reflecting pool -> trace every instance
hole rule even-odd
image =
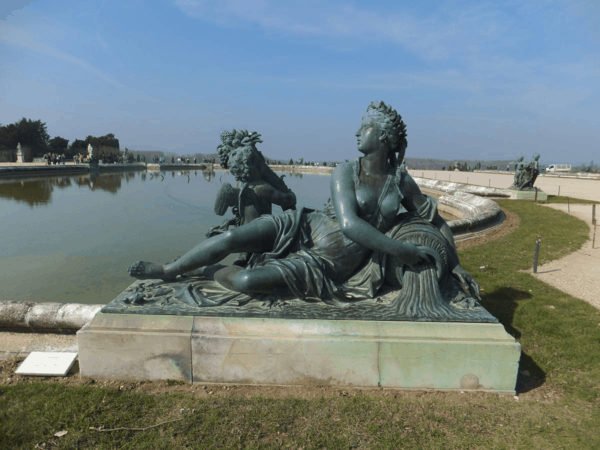
[[[227,182],[236,185],[234,178],[226,171],[165,171],[124,173],[11,180],[0,180],[0,232],[2,236],[0,258],[0,300],[51,301],[69,303],[106,304],[134,281],[125,271],[129,265],[138,260],[170,262],[205,238],[208,228],[232,216],[230,211],[223,218],[213,213],[213,202],[222,183]],[[298,205],[321,210],[329,197],[329,176],[288,173],[284,180],[297,195]],[[281,208],[274,205],[274,214],[282,213]],[[224,263],[230,263],[235,259],[232,255]]]
[[[168,262],[187,251],[204,238],[208,228],[233,215],[229,212],[223,218],[213,213],[213,202],[222,183],[228,182],[235,186],[236,182],[228,172],[170,171],[166,172],[142,172],[11,180],[0,180],[0,231],[2,238],[0,258],[0,300],[53,301],[71,303],[107,303],[134,281],[126,272],[127,267],[137,260]],[[320,209],[329,197],[329,176],[294,174],[286,174],[285,181],[298,196],[298,205]],[[281,213],[281,207],[274,206],[274,213]]]

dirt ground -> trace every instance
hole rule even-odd
[[[574,216],[585,222],[590,228],[588,241],[578,250],[562,258],[548,263],[538,267],[538,273],[532,275],[540,280],[564,292],[587,302],[600,310],[600,233],[596,224],[596,235],[594,243],[594,227],[592,223],[592,205],[586,204],[576,204],[572,205],[560,204],[550,204],[544,206],[561,211]]]
[[[433,396],[451,402],[460,402],[475,398],[482,398],[499,395],[508,399],[552,403],[563,397],[562,393],[531,377],[527,371],[521,371],[518,378],[517,387],[518,396],[477,391],[446,391],[402,389],[323,386],[272,386],[221,384],[208,383],[188,384],[181,381],[166,380],[162,381],[138,381],[94,379],[80,376],[77,361],[66,377],[30,377],[13,374],[25,356],[19,356],[0,362],[0,387],[25,383],[40,383],[57,382],[70,387],[83,386],[102,387],[114,390],[136,392],[152,395],[161,395],[173,393],[181,393],[199,398],[220,397],[236,397],[249,398],[258,396],[275,399],[291,397],[295,398],[308,399],[337,396],[356,396],[410,398]]]

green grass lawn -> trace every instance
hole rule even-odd
[[[588,227],[582,222],[563,213],[528,202],[502,200],[500,205],[522,217],[517,230],[496,240],[460,251],[464,267],[476,276],[483,289],[483,304],[522,345],[521,374],[518,381],[519,397],[480,393],[449,393],[371,389],[328,390],[328,395],[306,398],[225,395],[224,388],[213,387],[215,395],[197,395],[202,387],[173,384],[174,392],[151,395],[119,388],[90,385],[71,387],[63,383],[33,379],[0,388],[0,448],[100,448],[311,448],[388,448],[441,449],[445,448],[516,449],[545,448],[600,449],[600,312],[588,304],[543,284],[524,271],[531,269],[536,235],[542,237],[540,264],[561,257],[581,247],[588,235]],[[97,431],[118,428],[143,428],[161,424],[145,430]],[[55,438],[54,433],[63,430],[69,433]]]
[[[548,195],[546,201],[540,201],[539,203],[560,203],[583,204],[598,204],[599,202],[592,200],[581,199],[563,196],[552,195]]]

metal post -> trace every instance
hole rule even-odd
[[[556,196],[560,196],[560,184],[558,187],[558,195]]]
[[[592,207],[592,224],[594,228],[592,244],[592,249],[596,248],[595,247],[595,241],[597,225],[596,216],[596,204],[593,204]]]
[[[534,201],[537,202],[538,198],[538,189],[539,188],[535,187],[535,197]]]
[[[533,273],[537,273],[538,260],[540,244],[541,242],[541,237],[539,236],[537,236],[536,240],[534,257],[533,268]]]
[[[568,205],[568,212],[570,212],[570,199],[571,198],[567,197]]]
[[[491,179],[489,179],[488,187],[491,187]]]

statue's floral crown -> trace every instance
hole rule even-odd
[[[239,130],[233,129],[231,132],[226,130],[221,133],[220,136],[222,144],[217,147],[217,151],[223,168],[227,169],[229,165],[229,158],[232,151],[240,147],[251,147],[260,154],[256,148],[256,144],[264,142],[260,138],[261,135],[256,132],[249,132],[246,130]]]
[[[397,113],[396,109],[393,109],[391,105],[387,105],[382,101],[374,101],[370,103],[367,109],[367,114],[371,111],[384,115],[389,121],[391,126],[398,134],[398,141],[406,144],[406,139],[407,135],[406,130],[406,125],[403,121],[401,115]]]
[[[256,132],[249,132],[246,130],[238,130],[233,129],[233,131],[223,131],[220,136],[221,140],[223,144],[228,144],[234,148],[242,146],[253,145],[254,147],[257,143],[261,143],[263,142],[260,138],[261,135]]]

